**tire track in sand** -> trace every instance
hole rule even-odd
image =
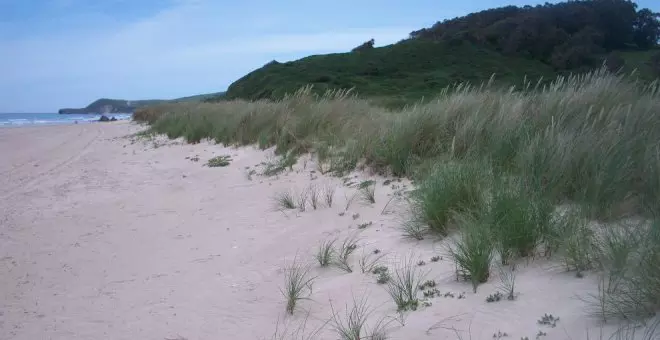
[[[0,200],[6,200],[11,197],[18,194],[30,191],[39,184],[51,176],[60,169],[76,161],[103,135],[103,131],[100,127],[96,126],[94,135],[84,144],[82,148],[77,151],[72,155],[57,163],[44,171],[34,174],[26,176],[26,180],[17,185],[15,185],[0,196]],[[89,130],[86,128],[79,134],[71,138],[75,138],[85,134]],[[67,143],[63,143],[59,146],[66,144]]]

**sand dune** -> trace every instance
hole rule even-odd
[[[432,240],[414,241],[403,239],[398,226],[406,208],[405,200],[389,199],[395,191],[413,187],[405,181],[384,184],[386,178],[356,172],[338,179],[321,175],[310,157],[300,159],[293,171],[271,177],[247,175],[272,155],[252,148],[228,148],[207,143],[192,145],[162,139],[138,140],[128,137],[142,128],[127,122],[107,124],[0,129],[0,212],[0,339],[271,339],[276,330],[294,332],[307,319],[305,335],[321,328],[311,339],[337,339],[330,321],[333,307],[341,316],[354,299],[366,301],[372,310],[370,325],[384,319],[391,339],[493,339],[499,332],[511,339],[536,338],[540,331],[543,339],[596,339],[603,333],[607,339],[617,325],[603,325],[591,315],[585,299],[597,292],[597,276],[591,272],[578,279],[557,263],[539,259],[517,265],[517,300],[486,303],[486,297],[498,290],[497,272],[473,294],[470,284],[456,280],[455,267],[447,254],[446,244]],[[376,283],[376,276],[361,272],[358,260],[377,249],[386,254],[383,264],[393,268],[405,258],[426,263],[418,268],[436,283],[441,296],[428,299],[431,304],[400,316],[383,286]],[[310,300],[300,301],[294,316],[286,316],[282,287],[285,267],[294,260],[311,263],[315,277]],[[336,268],[319,268],[313,257],[319,242],[333,237],[341,239],[356,235],[359,245],[351,258],[352,274]],[[282,211],[274,207],[273,196],[284,191],[299,193],[313,184],[319,188],[336,187],[333,206]],[[366,179],[376,180],[374,205],[355,199],[346,210],[347,201],[359,190],[355,186]],[[214,168],[202,166],[209,158],[229,154],[232,159],[230,166]],[[555,327],[537,323],[546,312],[560,318]]]

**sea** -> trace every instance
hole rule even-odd
[[[97,122],[101,116],[100,114],[69,114],[47,113],[0,113],[0,127],[12,127],[38,125],[76,124]],[[130,120],[133,115],[129,113],[124,113],[120,114],[106,114],[108,118],[114,117],[118,120]]]

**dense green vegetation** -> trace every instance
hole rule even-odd
[[[241,78],[229,86],[225,99],[278,99],[308,84],[313,84],[315,93],[322,93],[329,89],[354,89],[360,96],[379,99],[386,104],[409,103],[425,97],[433,97],[446,86],[461,82],[480,83],[494,77],[497,82],[508,85],[522,85],[525,79],[534,83],[542,78],[547,82],[570,71],[583,72],[598,68],[605,62],[610,69],[639,70],[638,77],[648,81],[660,76],[660,57],[652,67],[654,54],[660,56],[660,50],[655,49],[660,38],[659,15],[647,9],[638,9],[633,2],[626,0],[584,0],[554,4],[520,7],[513,6],[491,9],[436,23],[432,27],[412,32],[409,38],[393,45],[375,48],[373,38],[348,53],[310,56],[296,61],[283,63],[273,61]]]
[[[467,41],[499,51],[507,55],[523,55],[550,65],[558,69],[577,69],[587,66],[596,66],[600,64],[602,54],[616,50],[632,49],[645,50],[655,47],[660,39],[660,29],[659,14],[646,9],[639,9],[632,0],[580,0],[559,3],[520,7],[510,6],[486,10],[465,16],[439,22],[429,28],[418,30],[410,34],[411,39],[438,41]]]
[[[593,297],[594,310],[604,319],[640,320],[660,311],[660,163],[660,125],[656,114],[660,111],[660,85],[654,78],[660,74],[660,53],[655,48],[660,32],[655,15],[623,0],[592,0],[525,8],[508,7],[473,14],[434,25],[431,29],[413,32],[409,40],[377,49],[370,40],[349,53],[314,56],[284,64],[273,62],[231,84],[224,101],[213,103],[169,103],[138,109],[133,119],[151,124],[151,131],[195,143],[207,138],[230,146],[255,144],[264,149],[272,147],[282,160],[272,166],[280,172],[291,168],[299,154],[313,152],[322,173],[340,175],[363,166],[390,176],[408,176],[418,181],[417,189],[409,196],[411,210],[403,224],[404,235],[419,239],[457,234],[450,252],[462,277],[472,282],[475,288],[489,280],[493,261],[507,266],[521,259],[540,256],[556,258],[579,276],[590,269],[602,277],[598,295]],[[423,96],[428,97],[414,105],[385,108],[380,104],[416,102]],[[488,81],[493,73],[499,81]],[[356,92],[336,88],[356,88]]]
[[[519,57],[507,57],[497,52],[467,43],[453,46],[447,43],[439,43],[427,41],[406,41],[392,46],[371,49],[357,53],[348,53],[310,56],[294,62],[282,63],[273,62],[249,74],[235,82],[227,90],[227,99],[241,98],[246,99],[280,98],[287,93],[292,93],[305,84],[314,84],[314,90],[318,93],[334,88],[356,88],[360,95],[368,97],[385,97],[389,100],[399,99],[408,100],[416,100],[424,96],[433,96],[444,87],[451,83],[487,81],[491,75],[495,75],[496,79],[511,83],[522,84],[526,76],[531,79],[554,76],[552,68],[536,61]]]
[[[597,268],[603,276],[601,291],[595,301],[603,318],[624,317],[628,319],[642,318],[660,309],[660,267],[653,264],[660,260],[660,223],[653,222],[660,212],[660,159],[658,155],[660,92],[656,84],[645,86],[633,79],[603,71],[559,79],[542,88],[529,87],[520,91],[494,86],[449,88],[429,102],[396,110],[388,110],[342,91],[332,91],[321,97],[315,96],[308,87],[278,101],[265,100],[253,102],[237,100],[214,103],[190,103],[170,104],[138,110],[133,118],[151,123],[152,131],[195,143],[207,138],[229,145],[257,144],[264,149],[272,146],[288,165],[300,153],[314,152],[325,173],[341,175],[360,166],[368,166],[383,173],[413,177],[421,182],[412,197],[410,221],[402,226],[415,237],[461,233],[453,252],[466,278],[473,276],[474,287],[488,278],[484,265],[493,250],[502,263],[511,263],[527,256],[558,256],[569,270],[584,271]],[[613,222],[632,215],[647,217],[629,229]],[[600,237],[584,224],[584,220],[602,221]]]

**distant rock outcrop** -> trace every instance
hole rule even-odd
[[[166,101],[162,100],[143,100],[133,101],[109,99],[98,99],[84,108],[65,108],[58,111],[59,114],[100,114],[123,113],[133,113],[137,108],[149,105],[159,104]]]
[[[137,108],[169,102],[182,102],[205,101],[211,98],[215,99],[222,98],[225,92],[216,92],[218,93],[213,93],[184,97],[171,100],[125,100],[109,99],[103,98],[95,101],[84,108],[65,108],[57,110],[59,114],[106,114],[129,113],[133,113]]]

